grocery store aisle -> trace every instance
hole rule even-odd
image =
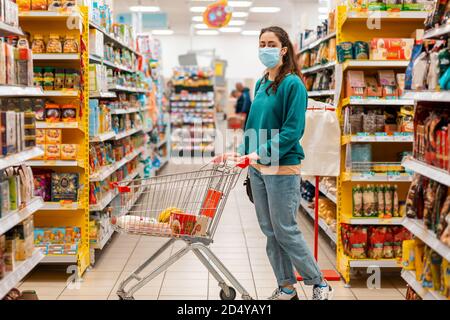
[[[58,299],[62,300],[83,299],[95,300],[118,299],[115,293],[121,280],[130,274],[134,268],[151,255],[166,239],[116,234],[111,242],[97,258],[95,266],[83,276],[84,280],[79,288],[71,289],[65,285],[69,275],[65,271],[67,267],[41,266],[28,276],[19,289],[23,290],[31,289],[37,291],[40,299]],[[238,183],[228,202],[219,228],[213,246],[215,252],[241,282],[254,298],[264,299],[271,294],[276,285],[265,251],[265,240],[259,228],[252,205],[247,199],[242,183]],[[134,295],[136,299],[218,299],[220,290],[215,281],[193,254],[189,254]],[[365,279],[352,281],[352,288],[345,288],[343,282],[334,283],[336,299],[352,300],[357,299],[404,299],[405,285],[397,274],[396,276],[383,278],[382,290],[370,290],[365,287]],[[331,248],[325,235],[321,235],[319,260],[321,268],[334,268],[335,254]],[[299,223],[306,239],[312,246],[313,232],[311,220],[302,213],[299,213]],[[304,300],[311,298],[311,288],[298,283],[299,297]],[[192,169],[187,166],[169,164],[166,170],[171,172]],[[180,247],[181,243],[176,245],[158,261],[167,257],[173,251]]]

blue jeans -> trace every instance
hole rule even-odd
[[[296,218],[298,211],[300,199],[300,176],[296,175],[262,175],[259,171],[250,166],[249,171],[252,190],[258,220],[262,231],[267,238],[266,251],[279,286],[284,286],[296,284],[298,282],[294,273],[294,267],[303,278],[305,285],[318,285],[322,283],[323,277],[319,268],[301,232],[298,227]]]

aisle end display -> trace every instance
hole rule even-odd
[[[372,266],[383,268],[401,268],[401,245],[404,240],[410,240],[411,234],[402,227],[402,218],[405,214],[405,202],[412,176],[401,165],[402,158],[412,153],[413,100],[403,98],[405,73],[415,40],[419,38],[427,12],[423,6],[417,11],[412,11],[405,5],[393,12],[385,8],[364,8],[360,3],[350,2],[347,6],[343,5],[337,7],[337,73],[341,73],[343,77],[341,97],[338,104],[338,114],[341,120],[342,130],[341,174],[338,179],[338,193],[337,267],[347,284],[351,283],[351,269]],[[376,29],[370,25],[369,21],[377,21],[379,25]],[[377,10],[376,14],[370,10]]]

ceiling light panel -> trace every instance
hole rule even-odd
[[[130,11],[135,12],[161,12],[160,7],[156,6],[130,6],[129,9]]]
[[[250,12],[255,13],[276,13],[281,11],[281,8],[279,7],[251,7],[250,10]]]
[[[220,29],[219,28],[220,32],[225,33],[240,33],[242,30],[242,28],[234,27],[225,27]]]
[[[219,32],[215,30],[200,30],[196,31],[196,34],[199,35],[210,36],[219,35]]]
[[[238,8],[247,8],[251,6],[252,5],[252,1],[228,1],[228,5],[232,7]]]

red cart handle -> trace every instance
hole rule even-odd
[[[236,164],[236,167],[238,167],[242,169],[243,169],[247,168],[250,164],[251,162],[249,157],[245,157],[244,160],[239,163]]]

